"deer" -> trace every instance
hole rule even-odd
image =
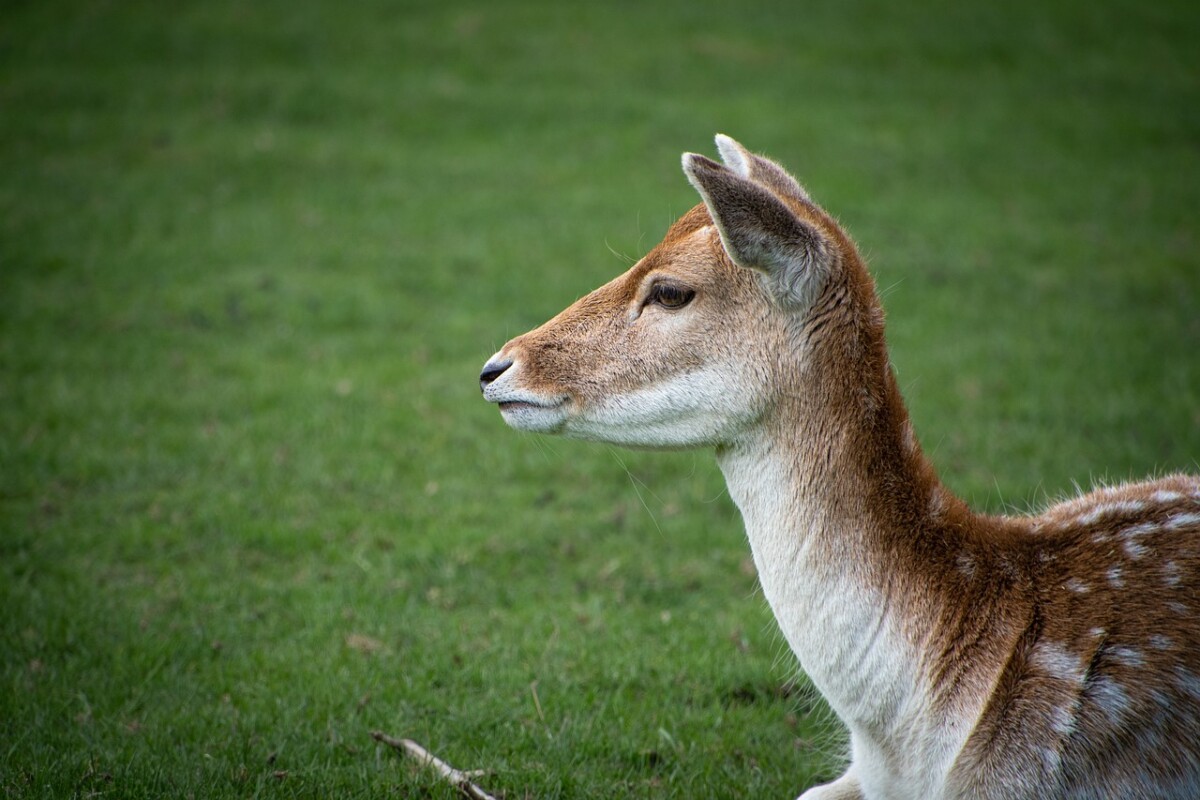
[[[513,339],[485,363],[479,378],[483,394],[512,429],[649,449],[711,448],[742,518],[762,593],[799,665],[849,732],[849,765],[838,780],[803,791],[801,800],[988,798],[1200,798],[1200,477],[1179,474],[1097,488],[1028,516],[976,513],[942,483],[914,433],[885,344],[883,311],[873,279],[849,236],[784,167],[720,134],[715,141],[723,164],[692,152],[683,155],[682,169],[702,201],[672,224],[662,241],[622,275],[589,293],[539,327]]]

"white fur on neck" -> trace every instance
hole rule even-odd
[[[935,797],[970,727],[969,721],[946,720],[936,730],[928,727],[934,717],[928,712],[929,680],[916,665],[922,663],[914,643],[908,641],[889,613],[889,594],[859,557],[865,532],[827,514],[825,498],[804,495],[794,470],[795,455],[780,451],[764,438],[721,451],[717,456],[732,497],[742,513],[762,589],[786,639],[807,675],[850,730],[857,781],[880,797]]]

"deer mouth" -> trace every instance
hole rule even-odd
[[[550,433],[557,433],[566,421],[568,414],[566,407],[569,398],[565,396],[548,398],[535,398],[525,397],[496,401],[504,420],[510,427],[531,432]]]
[[[552,403],[535,403],[527,401],[502,401],[497,404],[501,411],[514,411],[524,409],[538,409],[545,410],[556,409],[565,403],[565,399]]]
[[[558,409],[565,405],[568,399],[566,396],[545,400],[537,399],[526,399],[502,400],[497,403],[501,411],[540,410],[550,411]]]

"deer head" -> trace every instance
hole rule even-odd
[[[638,447],[683,447],[728,445],[772,412],[782,398],[804,396],[821,377],[810,362],[815,341],[839,328],[826,318],[876,307],[871,283],[849,239],[791,175],[775,163],[751,153],[728,136],[715,138],[725,165],[696,154],[683,155],[683,171],[704,200],[670,227],[663,241],[624,274],[587,295],[538,328],[510,341],[486,363],[479,378],[485,399],[498,404],[505,421],[514,428]]]

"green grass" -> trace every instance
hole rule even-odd
[[[907,6],[875,0],[782,7],[683,0],[658,3],[8,3],[0,14],[0,777],[0,793],[13,797],[452,797],[451,791],[371,741],[371,729],[415,738],[457,766],[493,769],[482,784],[509,797],[788,797],[836,773],[839,745],[825,709],[795,672],[750,574],[740,524],[709,453],[645,454],[513,434],[478,397],[477,368],[500,345],[623,269],[697,200],[677,167],[681,150],[711,151],[717,130],[782,159],[856,235],[884,290],[894,358],[921,436],[949,484],[981,508],[1027,507],[1097,480],[1196,467],[1200,446],[1200,13],[1193,4],[1083,2]]]

